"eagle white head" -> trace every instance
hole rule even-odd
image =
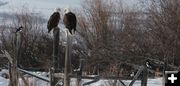
[[[66,13],[70,12],[70,9],[68,7],[64,9],[64,13],[66,14]]]
[[[56,8],[55,7],[54,12],[60,12],[60,8]]]

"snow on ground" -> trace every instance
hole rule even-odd
[[[43,81],[36,78],[30,78],[29,80],[31,84],[31,86],[49,86],[49,84]],[[111,86],[114,81],[112,80],[101,80],[95,83],[93,83],[87,86]],[[154,79],[148,79],[148,85],[146,86],[162,86],[162,78],[158,78]],[[8,86],[9,80],[4,78],[0,77],[0,86]],[[134,84],[133,86],[141,86],[141,81],[137,80]],[[123,80],[123,81],[126,85],[130,85],[128,84],[132,81],[130,80]],[[73,79],[70,81],[72,81],[71,86],[75,86],[76,83],[74,82],[77,80]],[[88,82],[92,80],[83,80],[82,83]],[[20,80],[21,85],[19,86],[24,86],[24,83],[23,85],[22,80]],[[121,86],[120,82],[118,80],[117,86]],[[33,83],[34,82],[36,83]]]
[[[49,83],[46,82],[41,80],[34,77],[29,77],[27,78],[28,77],[24,78],[28,81],[30,86],[49,86]],[[25,85],[22,79],[19,79],[19,83],[20,85],[18,86],[25,86]],[[0,84],[0,86],[1,86],[1,85]]]
[[[49,86],[49,83],[46,82],[41,80],[34,77],[32,77],[29,75],[24,75],[25,79],[29,82],[30,86]],[[87,86],[111,86],[114,81],[115,80],[100,80],[98,81],[99,82],[93,83]],[[162,78],[156,78],[154,79],[148,79],[148,82],[147,86],[164,86],[162,85],[163,81],[162,83]],[[2,70],[0,73],[0,86],[8,86],[9,81],[10,80],[3,77],[1,76],[5,73],[9,73],[7,71],[9,70]],[[141,82],[140,80],[136,80],[133,86],[141,86]],[[40,76],[47,76],[47,73],[41,72],[43,73],[38,72],[34,72]],[[71,80],[71,86],[75,86],[76,84],[76,79],[74,78],[72,79]],[[125,83],[124,84],[128,86],[130,84],[131,80],[121,80]],[[83,84],[87,82],[93,81],[88,79],[84,79],[80,82]],[[20,85],[18,86],[24,86],[24,84],[21,78],[19,80]],[[116,85],[118,86],[121,86],[121,84],[118,80]]]
[[[9,80],[2,77],[0,77],[0,86],[8,86]]]
[[[87,86],[112,86],[112,85],[114,81],[115,80],[99,80],[98,82],[94,83],[93,83]],[[163,86],[162,83],[162,78],[156,78],[154,79],[148,79],[148,83],[147,86]],[[133,86],[141,86],[141,82],[142,81],[139,80],[135,81],[135,82]],[[124,84],[128,86],[130,84],[131,80],[121,80],[125,83]],[[72,86],[76,85],[75,84],[75,79],[74,79],[70,82],[72,82],[71,85]],[[122,86],[122,84],[118,81],[116,85],[117,86]],[[82,83],[88,82],[92,80],[83,80]]]

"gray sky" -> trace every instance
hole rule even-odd
[[[76,7],[80,7],[81,0],[2,0],[0,1],[7,2],[8,2],[8,4],[0,7],[0,12],[13,12],[13,11],[15,12],[22,8],[24,6],[28,8],[33,11],[38,12],[42,12],[43,15],[47,16],[51,14],[53,12],[54,8],[60,7],[61,8],[68,7],[72,8]]]
[[[11,12],[9,13],[13,12],[17,12],[24,6],[28,8],[34,12],[41,13],[46,17],[50,16],[54,10],[54,8],[60,7],[61,8],[69,7],[72,8],[76,8],[80,7],[81,3],[84,0],[0,0],[0,1],[4,2],[8,2],[8,4],[0,7],[0,12],[9,12],[7,13]],[[122,0],[125,1],[124,5],[130,5],[130,6],[137,2],[139,0]]]

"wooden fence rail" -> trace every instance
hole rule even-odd
[[[31,72],[18,68],[19,71],[32,76],[42,80],[48,82],[49,84],[50,80],[48,77],[41,76]]]

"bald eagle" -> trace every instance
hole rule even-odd
[[[58,26],[60,19],[60,12],[59,14],[60,8],[56,8],[55,11],[50,17],[48,21],[47,27],[48,29],[48,33],[54,28]]]
[[[65,9],[64,12],[65,12],[63,20],[65,27],[68,29],[71,34],[72,34],[72,30],[73,30],[75,34],[77,21],[75,14],[69,11],[69,9]]]

